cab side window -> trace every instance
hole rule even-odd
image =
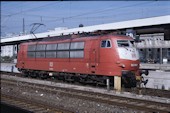
[[[102,40],[101,43],[101,47],[104,48],[110,48],[111,46],[111,41],[109,40]]]
[[[101,47],[106,47],[106,40],[103,40],[101,43]]]

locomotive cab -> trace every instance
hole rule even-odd
[[[137,83],[137,82],[141,83],[141,78],[142,80],[141,74],[139,68],[140,64],[139,57],[139,53],[137,49],[134,44],[134,40],[120,39],[119,41],[119,38],[116,42],[117,44],[117,48],[119,59],[119,63],[118,61],[120,68],[121,66],[122,72],[122,85],[124,85],[124,87],[136,87]]]

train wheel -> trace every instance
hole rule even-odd
[[[103,76],[99,76],[97,77],[96,78],[96,85],[99,86],[106,86],[107,79],[110,79],[107,77]]]
[[[79,83],[82,83],[80,84],[85,85],[86,83],[86,79],[83,77],[79,77]]]
[[[32,78],[36,78],[37,76],[36,72],[31,72],[30,75]]]
[[[25,71],[22,71],[22,76],[24,77],[28,77],[28,75],[29,73]]]
[[[47,79],[48,78],[47,74],[43,73],[41,73],[40,76],[41,79]]]

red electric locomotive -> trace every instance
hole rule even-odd
[[[89,36],[78,38],[59,39],[53,40],[39,41],[24,43],[20,44],[20,48],[18,54],[17,65],[16,65],[19,71],[28,76],[45,78],[50,77],[56,77],[64,80],[73,81],[77,81],[87,83],[106,84],[106,79],[110,79],[110,83],[114,83],[114,76],[121,76],[122,80],[122,84],[126,87],[136,87],[137,81],[141,74],[139,70],[139,55],[137,50],[133,44],[134,40],[132,38],[125,36],[106,34],[108,35]]]

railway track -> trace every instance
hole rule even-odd
[[[133,89],[127,88],[122,89],[122,91],[129,92],[136,94],[144,95],[153,96],[161,97],[170,98],[170,91],[168,90],[155,89],[147,88],[138,88],[138,87]],[[6,74],[11,76],[15,76],[13,75],[24,78],[20,73],[14,73],[1,71],[2,74]],[[61,80],[53,79],[52,79],[46,79],[46,81],[50,81],[60,83],[66,83],[62,81]],[[70,82],[70,84],[74,84],[83,85],[79,83],[74,83]],[[97,88],[105,88],[107,87],[103,87],[97,86]],[[90,85],[90,87],[95,87],[96,89],[96,86],[92,85]],[[40,78],[32,78],[35,79],[41,80]],[[113,89],[113,87],[110,87],[110,89]]]
[[[58,107],[58,109],[56,106],[54,107],[47,105],[49,104],[38,102],[33,100],[29,100],[25,98],[15,96],[6,94],[5,93],[1,93],[1,102],[6,104],[11,105],[16,107],[21,108],[30,112],[35,113],[72,113],[74,112],[67,111],[63,109]]]
[[[47,92],[55,94],[58,93],[63,96],[66,96],[70,98],[75,98],[80,99],[93,101],[101,103],[105,103],[111,105],[122,106],[133,109],[149,112],[153,112],[166,113],[170,112],[170,103],[164,103],[147,100],[144,100],[132,98],[118,96],[105,94],[94,92],[80,90],[67,88],[63,88],[55,86],[49,86],[41,84],[29,83],[24,81],[20,81],[20,87],[23,87],[29,89],[41,90],[43,92]],[[19,85],[17,84],[19,83],[14,80],[5,80],[1,79],[1,84],[12,85]]]

